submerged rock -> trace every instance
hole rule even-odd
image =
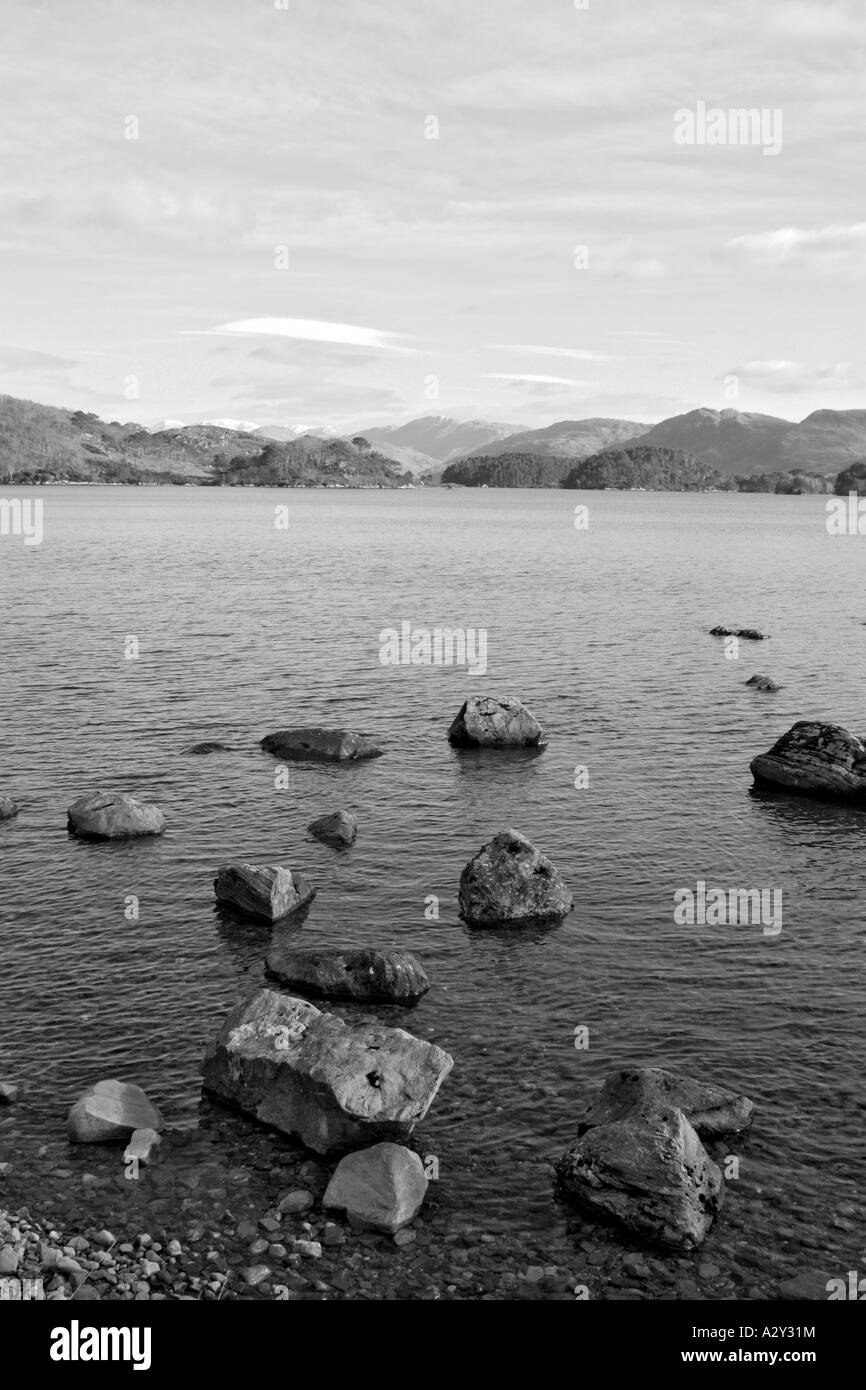
[[[555,1166],[564,1193],[598,1218],[614,1221],[632,1234],[674,1250],[686,1252],[696,1248],[704,1241],[723,1199],[723,1180],[718,1166],[709,1158],[697,1134],[681,1110],[672,1107],[648,1116],[637,1113],[588,1130]]]
[[[159,1112],[151,1103],[142,1089],[136,1085],[111,1079],[98,1082],[86,1091],[71,1108],[68,1119],[69,1139],[74,1142],[89,1143],[105,1142],[130,1137],[134,1131],[141,1129],[159,1130],[164,1126]]]
[[[315,897],[315,892],[301,875],[281,866],[262,866],[239,862],[220,866],[213,886],[217,900],[249,914],[275,922],[297,911]]]
[[[6,797],[0,797],[0,821],[8,820],[17,816],[21,810],[19,806],[13,799]]]
[[[712,1139],[723,1135],[742,1133],[752,1122],[754,1106],[751,1100],[722,1087],[697,1081],[674,1072],[659,1068],[631,1068],[621,1070],[609,1076],[579,1123],[579,1133],[630,1116],[645,1117],[673,1108],[680,1109],[700,1137]]]
[[[374,758],[382,755],[382,751],[363,735],[348,730],[315,728],[295,728],[278,731],[267,736],[261,740],[261,748],[286,761],[352,761]]]
[[[746,628],[734,629],[722,626],[717,626],[710,630],[710,635],[718,637],[724,637],[735,636],[741,639],[755,641],[766,640],[767,635],[755,629]]]
[[[840,726],[814,721],[799,721],[766,753],[755,758],[749,766],[757,784],[766,783],[807,795],[860,800],[866,800],[866,747],[861,740]]]
[[[404,1140],[427,1111],[454,1061],[445,1051],[400,1029],[347,1025],[342,1019],[321,1012],[309,1002],[265,989],[246,999],[232,1011],[204,1059],[204,1087],[209,1093],[302,1142],[319,1154],[390,1140]]]
[[[758,691],[771,693],[776,692],[782,688],[773,679],[765,675],[756,675],[751,677],[745,682],[747,686],[755,687]]]
[[[449,728],[448,738],[452,745],[465,748],[545,747],[542,727],[518,698],[478,696],[467,699]]]
[[[233,751],[230,747],[222,743],[213,741],[204,741],[196,744],[185,751],[190,755],[205,755],[218,752],[228,752]]]
[[[309,823],[307,829],[316,838],[334,847],[352,846],[357,835],[357,819],[352,813],[340,810],[323,816]]]
[[[412,953],[369,949],[293,949],[277,946],[268,954],[265,973],[287,986],[318,995],[400,1003],[413,1003],[429,989],[429,982],[421,962]]]
[[[134,1131],[124,1152],[123,1158],[125,1163],[134,1160],[145,1166],[151,1165],[155,1160],[161,1141],[159,1133],[153,1128],[139,1128]]]
[[[337,1166],[323,1198],[323,1207],[344,1210],[354,1225],[392,1235],[413,1220],[423,1204],[428,1184],[422,1161],[411,1149],[391,1143],[385,1142],[344,1157]]]
[[[96,792],[79,797],[67,810],[69,829],[80,838],[93,839],[113,839],[161,835],[165,827],[165,817],[159,808],[154,805],[141,802],[126,794]]]
[[[0,1081],[0,1105],[10,1105],[16,1102],[20,1096],[19,1087],[13,1083],[4,1081]]]
[[[509,922],[513,923],[550,921],[564,918],[573,908],[573,895],[550,861],[523,834],[511,829],[499,833],[468,863],[461,874],[459,892],[461,915],[469,924],[490,926]]]

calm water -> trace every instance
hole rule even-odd
[[[217,864],[231,858],[285,863],[310,875],[319,893],[297,939],[304,944],[398,945],[421,955],[434,986],[415,1010],[382,1013],[451,1051],[456,1065],[419,1134],[419,1147],[440,1157],[439,1197],[457,1217],[498,1221],[555,1243],[574,1238],[543,1162],[568,1147],[588,1091],[621,1064],[664,1064],[744,1090],[760,1107],[751,1137],[732,1148],[742,1167],[704,1256],[721,1261],[768,1250],[780,1274],[859,1268],[866,1230],[859,1193],[866,1097],[866,901],[862,889],[866,812],[754,795],[747,764],[799,717],[828,718],[866,734],[865,540],[827,537],[823,497],[467,491],[391,492],[46,488],[43,545],[0,537],[0,791],[23,802],[20,818],[0,826],[0,1073],[25,1082],[29,1098],[0,1121],[0,1141],[57,1138],[72,1100],[90,1080],[116,1074],[141,1083],[175,1124],[197,1122],[201,1054],[234,1000],[260,983],[271,930],[217,916],[211,884]],[[548,853],[575,891],[576,909],[559,927],[540,931],[469,931],[457,918],[457,885],[462,866],[494,832],[514,825]],[[549,731],[549,749],[536,758],[457,755],[444,740],[449,721],[470,692],[519,694]],[[355,767],[292,766],[288,790],[274,789],[275,761],[257,747],[266,731],[298,723],[354,726],[376,737],[387,756]],[[164,838],[127,844],[81,844],[67,835],[65,808],[79,793],[112,786],[160,803],[169,821]],[[403,622],[488,629],[488,672],[381,666],[379,630]],[[781,888],[783,932],[770,939],[759,928],[674,925],[673,892],[702,879],[719,886]],[[357,845],[342,855],[306,838],[308,821],[343,804],[358,814]],[[730,661],[706,629],[721,621],[773,634]],[[196,759],[183,750],[203,738],[231,743],[234,752]],[[756,671],[782,682],[778,695],[759,695],[743,684]],[[590,503],[590,530],[574,530],[576,501]],[[290,506],[289,529],[274,526],[276,504]],[[574,789],[575,765],[589,767],[589,788]],[[439,897],[439,921],[424,920],[427,896]],[[576,1026],[589,1027],[589,1051],[574,1048]],[[139,898],[140,920],[125,920],[127,895]],[[139,659],[124,658],[128,636],[139,639]]]

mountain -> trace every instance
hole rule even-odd
[[[768,415],[702,408],[663,421],[628,442],[682,449],[698,457],[727,476],[785,472],[795,469],[821,473],[837,473],[866,453],[866,410],[833,411],[823,410],[815,412],[799,423]]]
[[[681,450],[640,443],[630,447],[608,449],[582,460],[572,467],[563,484],[568,489],[640,489],[666,491],[704,491],[712,489],[736,490],[736,483],[702,461]]]
[[[506,438],[522,427],[513,425],[480,420],[460,421],[444,416],[427,416],[414,419],[402,425],[364,428],[363,435],[374,444],[404,447],[426,456],[434,462],[444,463],[475,451],[497,452],[493,450],[485,450],[484,446]]]
[[[203,424],[174,427],[150,432],[137,423],[106,422],[89,413],[47,406],[0,395],[0,483],[69,481],[115,483],[251,483],[255,481],[277,485],[325,485],[395,487],[406,481],[399,466],[379,453],[360,436],[354,443],[305,436],[282,445],[220,425]]]
[[[493,447],[481,446],[469,452],[469,457],[480,456],[491,457],[508,453],[531,454],[576,459],[590,456],[609,445],[627,440],[633,440],[652,427],[643,423],[612,418],[601,417],[582,420],[566,420],[538,429],[520,431],[502,438]]]

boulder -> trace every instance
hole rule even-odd
[[[88,1089],[71,1108],[68,1119],[69,1138],[72,1142],[95,1143],[129,1138],[136,1129],[162,1129],[163,1122],[158,1111],[151,1103],[142,1089],[135,1085],[114,1080],[105,1080],[97,1083]]]
[[[423,1204],[428,1184],[421,1158],[409,1148],[392,1143],[384,1142],[342,1158],[331,1179],[323,1199],[323,1207],[344,1210],[353,1225],[386,1233],[392,1235],[413,1220]]]
[[[4,1081],[0,1081],[0,1105],[10,1105],[14,1103],[18,1100],[20,1092],[19,1087],[13,1083]]]
[[[151,1165],[155,1160],[161,1141],[159,1133],[153,1128],[141,1128],[134,1131],[124,1152],[123,1159],[126,1164],[133,1160],[145,1166]]]
[[[320,728],[291,728],[272,733],[261,740],[261,747],[284,761],[354,761],[382,756],[382,751],[364,736],[356,732],[341,729],[331,730]]]
[[[351,812],[340,810],[333,813],[325,815],[309,823],[307,830],[316,838],[334,847],[352,846],[357,836],[357,819]]]
[[[756,674],[751,677],[745,682],[747,686],[755,687],[758,691],[772,693],[777,692],[781,687],[771,678],[765,675],[760,675]]]
[[[6,797],[0,797],[0,821],[10,820],[19,814],[20,808],[18,804],[10,798]]]
[[[453,746],[464,748],[489,748],[532,747],[542,748],[546,746],[541,725],[519,699],[511,697],[476,696],[465,702],[449,728],[448,739]]]
[[[745,628],[733,629],[723,626],[717,626],[710,630],[710,635],[718,637],[724,637],[735,636],[740,639],[754,641],[766,640],[767,635],[755,629]]]
[[[866,748],[861,740],[839,726],[815,721],[799,721],[766,753],[755,758],[750,765],[755,782],[775,785],[797,793],[822,797],[866,800]]]
[[[214,881],[216,899],[248,914],[272,921],[277,921],[299,910],[315,896],[315,892],[301,875],[281,866],[264,866],[238,862],[221,866]]]
[[[353,1026],[301,999],[262,989],[233,1009],[206,1055],[204,1065],[204,1088],[215,1097],[244,1111],[263,1123],[297,1139],[319,1154],[360,1147],[382,1140],[405,1140],[426,1113],[454,1061],[445,1051],[400,1029],[371,1026]]]
[[[701,1245],[723,1200],[723,1180],[718,1166],[709,1158],[697,1134],[681,1110],[670,1107],[647,1117],[637,1113],[588,1130],[555,1166],[564,1194],[595,1216],[617,1223],[633,1235],[675,1251],[688,1252]]]
[[[165,827],[165,817],[156,805],[142,803],[128,795],[98,792],[81,796],[67,810],[69,830],[82,839],[117,839],[161,835]]]
[[[523,834],[512,829],[498,833],[466,866],[460,877],[459,898],[461,914],[468,924],[487,926],[505,923],[540,922],[561,919],[573,909],[573,895],[550,861]]]
[[[278,945],[271,950],[266,959],[266,974],[291,988],[317,995],[410,1004],[416,1002],[429,988],[429,982],[423,967],[417,957],[407,952],[366,949],[288,949]]]
[[[230,747],[222,743],[213,741],[204,741],[196,744],[185,751],[190,755],[206,755],[218,752],[228,752],[233,751]]]
[[[578,1133],[631,1116],[647,1118],[664,1110],[675,1108],[681,1110],[701,1138],[714,1139],[723,1135],[743,1133],[752,1122],[754,1106],[751,1100],[722,1087],[697,1081],[677,1073],[659,1068],[631,1068],[618,1071],[609,1076],[579,1122]]]

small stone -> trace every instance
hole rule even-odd
[[[296,1240],[293,1247],[298,1253],[314,1258],[320,1258],[322,1254],[322,1247],[320,1243],[316,1241],[306,1240]]]
[[[183,1250],[179,1240],[174,1239],[167,1245],[167,1251],[168,1255],[175,1258],[183,1254]]]
[[[161,1267],[157,1261],[143,1260],[140,1266],[142,1272],[146,1278],[154,1278],[160,1271]]]
[[[628,1275],[634,1278],[641,1279],[645,1279],[650,1277],[650,1271],[644,1261],[639,1255],[633,1254],[627,1254],[623,1260],[623,1268]]]
[[[259,1237],[252,1242],[249,1247],[249,1252],[251,1256],[256,1257],[263,1255],[269,1248],[269,1241],[263,1237]]]
[[[416,1232],[404,1228],[396,1232],[393,1237],[393,1241],[396,1246],[401,1247],[411,1244],[417,1239]]]
[[[544,1268],[540,1266],[529,1266],[523,1277],[525,1282],[534,1283],[540,1282],[544,1277]]]
[[[254,1223],[248,1220],[243,1220],[238,1225],[235,1232],[238,1238],[242,1240],[249,1240],[254,1239],[257,1233],[257,1229]],[[201,1239],[203,1233],[199,1232],[194,1238],[191,1234],[190,1238],[196,1240]]]
[[[321,1242],[323,1246],[333,1247],[342,1246],[346,1241],[346,1236],[344,1231],[339,1227],[332,1223],[327,1223],[321,1236]]]
[[[699,1264],[697,1272],[700,1279],[711,1280],[718,1277],[721,1272],[720,1268],[714,1264],[706,1262]]]
[[[278,1232],[281,1228],[281,1224],[279,1220],[273,1217],[267,1216],[259,1220],[259,1227],[264,1231],[272,1234]]]
[[[15,1275],[18,1269],[20,1256],[17,1250],[7,1245],[0,1248],[0,1275]]]
[[[255,1287],[260,1284],[270,1276],[271,1272],[269,1268],[265,1265],[255,1265],[247,1268],[243,1271],[245,1279],[248,1285]]]
[[[134,1131],[124,1152],[123,1158],[125,1163],[135,1160],[146,1166],[154,1162],[161,1140],[159,1133],[154,1128],[142,1128]]]
[[[279,1202],[277,1210],[282,1214],[291,1213],[299,1213],[308,1209],[314,1205],[314,1197],[309,1191],[298,1189],[290,1192]]]
[[[282,1260],[287,1257],[288,1251],[285,1245],[278,1243],[270,1245],[267,1249],[267,1253],[269,1257],[275,1260]]]
[[[85,1283],[80,1285],[73,1295],[74,1301],[100,1301],[100,1292],[91,1284]]]
[[[18,1086],[10,1082],[0,1081],[0,1105],[10,1105],[16,1102],[19,1097],[19,1090]]]

